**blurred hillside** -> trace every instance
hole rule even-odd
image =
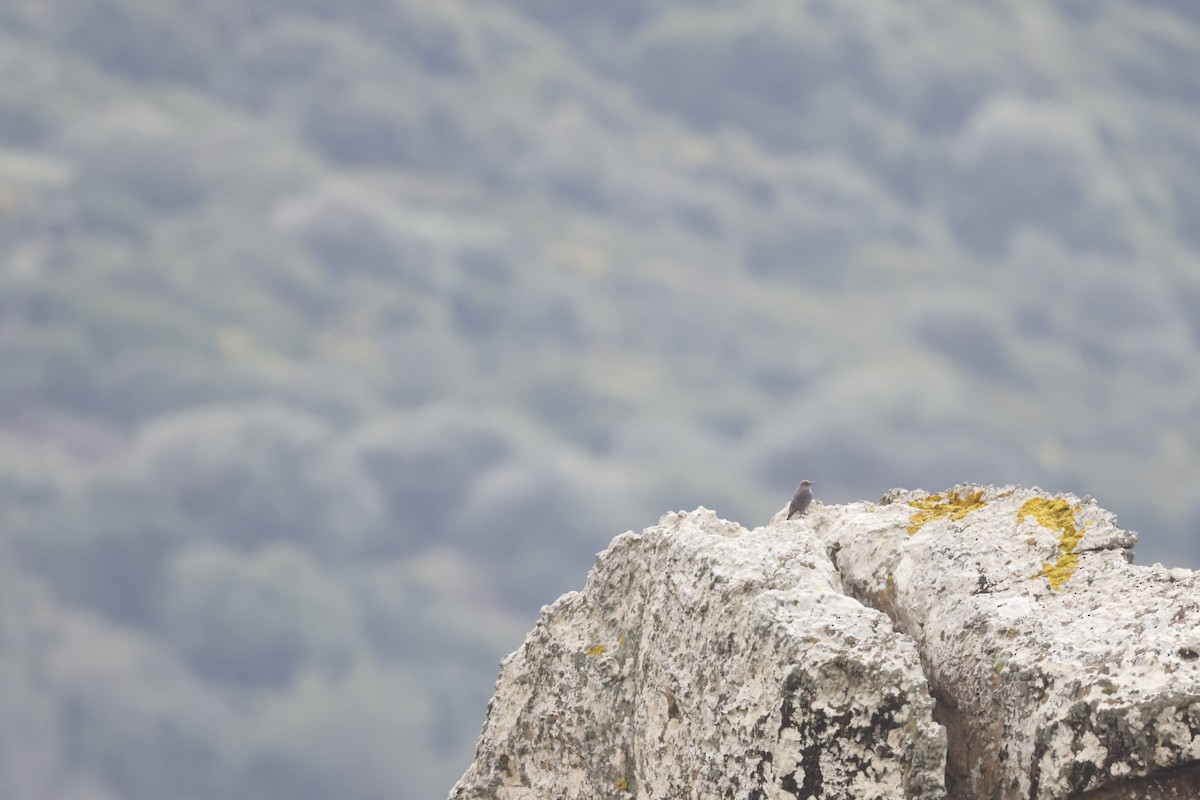
[[[468,763],[500,657],[517,645],[541,604],[576,586],[612,535],[700,503],[753,527],[781,508],[802,476],[826,503],[875,497],[893,486],[939,489],[960,481],[1014,483],[1094,495],[1142,534],[1139,561],[1199,566],[1200,363],[1200,6],[1181,1],[1064,0],[1053,5],[809,0],[687,3],[643,0],[11,0],[0,7],[0,687],[0,797],[93,800],[441,797]]]

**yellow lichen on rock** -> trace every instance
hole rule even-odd
[[[586,654],[589,656],[598,656],[604,654],[608,648],[602,644],[595,644],[587,649]]]
[[[1052,589],[1057,592],[1072,575],[1077,568],[1080,556],[1074,553],[1065,553],[1060,555],[1054,564],[1044,563],[1040,575],[1046,577]]]
[[[1059,532],[1059,557],[1054,564],[1043,564],[1040,576],[1046,577],[1055,592],[1072,576],[1078,565],[1081,556],[1073,552],[1086,531],[1078,530],[1075,521],[1075,514],[1079,509],[1078,505],[1073,507],[1063,499],[1033,498],[1026,502],[1018,513],[1018,525],[1027,517],[1033,517],[1040,525]]]
[[[919,510],[910,519],[907,531],[910,537],[931,521],[945,517],[955,520],[962,518],[985,505],[982,490],[969,493],[960,493],[956,491],[948,491],[945,496],[941,494],[932,495],[921,499],[909,501],[909,505]]]
[[[1070,505],[1066,500],[1059,498],[1039,498],[1029,499],[1018,512],[1018,523],[1023,522],[1026,517],[1033,516],[1042,526],[1061,532],[1060,547],[1065,546],[1065,552],[1070,552],[1083,536],[1076,526],[1074,516],[1079,507]]]

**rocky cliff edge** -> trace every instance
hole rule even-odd
[[[748,530],[705,509],[668,515],[640,534],[621,533],[599,557],[583,588],[549,605],[521,647],[504,660],[473,764],[451,792],[452,800],[539,798],[923,798],[1092,798],[1200,798],[1200,578],[1193,571],[1132,565],[1134,537],[1092,500],[1021,488],[963,485],[939,494],[894,489],[877,502],[812,507],[805,516]]]

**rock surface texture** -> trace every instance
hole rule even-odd
[[[877,504],[813,505],[805,516],[748,531],[704,509],[668,515],[641,534],[623,533],[599,557],[582,592],[568,593],[546,609],[520,649],[505,658],[473,763],[451,793],[453,800],[484,798],[988,798],[1200,798],[1200,578],[1191,571],[1132,565],[1133,534],[1117,528],[1114,516],[1091,501],[1029,489],[962,486],[941,494],[893,490]]]

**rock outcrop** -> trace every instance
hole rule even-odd
[[[813,505],[806,516],[748,530],[705,509],[668,515],[641,534],[622,533],[599,558],[584,587],[548,606],[521,648],[504,660],[473,764],[452,791],[451,798],[963,798],[1188,798],[1200,796],[1200,578],[1191,571],[1132,565],[1134,537],[1093,501],[1031,489],[961,486],[940,495],[893,490],[877,504]]]

